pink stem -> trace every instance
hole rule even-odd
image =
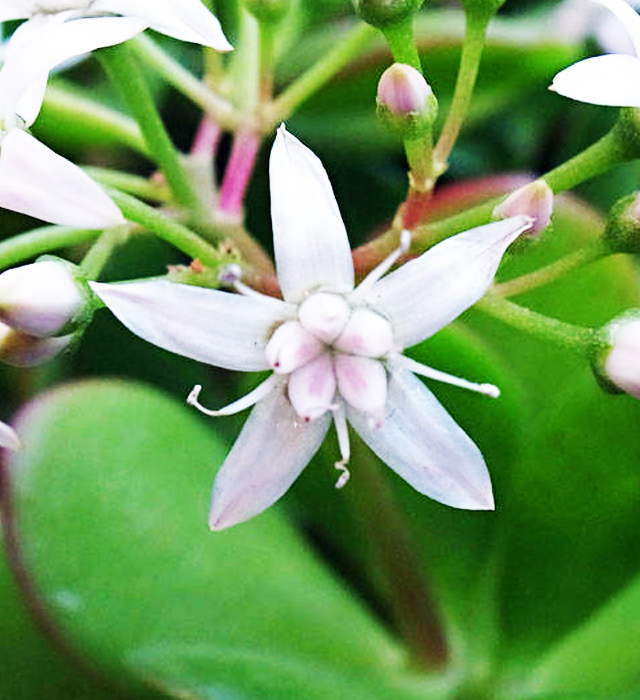
[[[213,160],[218,142],[221,135],[221,127],[208,117],[204,116],[201,121],[195,136],[191,150],[192,155],[199,156],[208,157]]]
[[[218,208],[219,213],[229,218],[240,220],[242,213],[242,204],[248,183],[253,170],[260,143],[260,138],[252,132],[241,132],[236,135],[221,186]]]

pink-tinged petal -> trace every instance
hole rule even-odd
[[[636,57],[619,54],[611,54],[583,60],[558,73],[554,78],[550,89],[566,97],[588,103],[607,106],[617,106],[640,107],[640,60]]]
[[[307,424],[296,415],[281,385],[255,406],[234,445],[217,475],[214,483],[209,523],[212,530],[221,530],[244,521],[258,514],[274,503],[285,493],[307,464],[319,447],[332,420],[329,413]]]
[[[151,29],[180,40],[208,46],[222,52],[230,51],[234,48],[228,42],[216,17],[198,0],[95,0],[91,7],[92,12],[104,11],[143,19]]]
[[[123,224],[125,221],[119,209],[99,185],[77,166],[53,151],[26,132],[16,128],[10,130],[0,142],[0,206],[15,211],[52,223],[71,226],[82,229],[101,229]]]
[[[272,335],[267,344],[265,350],[266,357],[270,367],[278,374],[288,374],[292,372],[317,357],[323,350],[324,346],[316,337],[302,327],[298,321],[287,321],[278,327]]]
[[[348,419],[369,447],[387,464],[418,491],[440,502],[454,507],[475,510],[488,510],[494,507],[490,478],[481,453],[472,441],[455,422],[420,380],[404,369],[393,369],[390,374],[385,421],[380,427],[372,426],[366,415],[347,407]]]
[[[24,41],[20,35],[18,45],[13,49],[10,41],[5,64],[0,71],[0,97],[2,114],[6,116],[12,112],[19,113],[29,126],[36,118],[42,103],[42,86],[50,72],[54,67],[72,57],[86,53],[95,49],[120,43],[143,31],[147,24],[140,19],[128,17],[101,17],[63,21],[69,13],[61,13],[37,22],[37,30],[27,32],[30,36]]]
[[[320,288],[343,294],[353,289],[354,277],[351,253],[345,228],[329,180],[320,160],[305,146],[287,131],[283,124],[278,130],[270,158],[270,176],[271,210],[276,264],[280,286],[286,301],[300,303],[307,292]]]
[[[387,398],[387,374],[383,365],[380,361],[367,357],[335,353],[334,360],[339,393],[346,403],[353,408],[366,414],[379,423],[382,419]]]
[[[17,434],[10,426],[0,421],[0,447],[4,447],[13,450],[17,450],[21,448],[21,442]]]
[[[380,315],[366,308],[355,308],[345,328],[334,344],[335,348],[345,353],[373,357],[381,357],[391,352],[394,348],[392,329],[389,321]]]
[[[300,418],[306,421],[312,421],[318,418],[331,409],[334,401],[336,389],[336,380],[333,369],[332,357],[329,352],[324,352],[309,363],[294,371],[289,377],[288,392],[289,399],[295,411]]]
[[[321,292],[311,295],[300,305],[298,314],[301,325],[325,343],[332,343],[342,331],[350,315],[350,307],[343,296],[330,293]]]
[[[136,335],[166,350],[215,366],[242,371],[258,371],[270,368],[264,349],[274,327],[291,315],[292,310],[286,303],[270,297],[245,296],[169,282],[164,280],[121,284],[90,283],[91,288],[120,321]]]
[[[392,325],[394,341],[401,348],[409,347],[429,337],[445,326],[482,297],[492,282],[505,250],[517,237],[531,226],[532,220],[522,215],[473,229],[444,240],[418,258],[407,263],[376,283],[367,297],[372,306],[387,315]]]

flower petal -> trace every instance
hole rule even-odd
[[[336,388],[336,379],[333,369],[332,357],[329,352],[324,352],[308,363],[292,372],[289,378],[288,389],[288,397],[297,415],[307,422],[315,420],[331,409],[334,400]]]
[[[4,0],[0,5],[0,22],[27,18],[32,14],[36,12],[38,8],[38,0]]]
[[[13,450],[17,450],[21,448],[21,442],[18,436],[10,426],[0,421],[0,447],[5,447]]]
[[[615,15],[626,29],[633,43],[635,49],[636,55],[640,57],[640,17],[633,7],[632,7],[624,0],[594,0],[606,8]]]
[[[297,417],[281,385],[255,406],[233,447],[217,475],[214,483],[209,523],[212,530],[221,530],[249,519],[266,509],[281,497],[295,480],[320,446],[329,426],[331,418],[329,413],[307,424]]]
[[[91,7],[92,12],[104,11],[143,19],[151,29],[178,39],[211,47],[219,51],[229,51],[233,48],[224,35],[218,19],[198,0],[95,0]]]
[[[454,507],[475,510],[488,510],[494,507],[490,478],[480,451],[420,380],[406,370],[394,368],[390,374],[385,420],[381,427],[373,427],[365,415],[347,406],[348,419],[363,439],[375,453],[415,489],[440,502]]]
[[[165,281],[152,281],[122,284],[91,283],[91,288],[122,323],[143,339],[169,351],[215,366],[242,371],[257,371],[270,368],[265,353],[265,347],[274,326],[292,314],[291,307],[282,301],[268,297],[249,297]]]
[[[368,296],[369,302],[378,310],[386,313],[392,324],[394,341],[400,348],[409,347],[434,334],[482,297],[492,282],[504,252],[510,243],[531,225],[531,219],[522,215],[469,230],[447,239],[432,248],[418,258],[407,263],[375,284]]]
[[[275,255],[279,282],[285,299],[296,303],[302,301],[306,292],[319,288],[344,294],[353,289],[354,278],[352,258],[345,227],[327,175],[319,159],[281,125],[277,133],[270,157],[270,176],[271,210]]]
[[[29,134],[18,128],[13,128],[0,141],[0,206],[15,211],[52,223],[88,229],[102,229],[125,223],[122,213],[100,186],[78,167],[53,151]]]
[[[586,59],[575,64],[555,75],[550,89],[564,96],[580,101],[598,105],[640,107],[640,60],[636,57],[619,54],[611,54]]]
[[[41,107],[42,89],[38,90],[39,100],[33,98],[23,99],[25,95],[36,86],[41,86],[47,75],[54,67],[72,57],[86,53],[95,49],[120,43],[143,31],[147,24],[140,19],[127,17],[99,17],[87,19],[67,19],[69,13],[60,13],[46,18],[45,21],[29,20],[26,24],[37,23],[37,31],[28,30],[29,37],[25,40],[19,35],[19,43],[13,49],[10,41],[5,64],[0,72],[0,93],[2,114],[5,119],[13,112],[18,112],[28,125],[34,121]]]

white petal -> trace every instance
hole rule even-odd
[[[288,396],[298,416],[305,421],[312,421],[318,418],[331,409],[334,401],[336,389],[336,380],[333,369],[332,357],[329,352],[324,352],[309,363],[294,371],[289,377]]]
[[[0,206],[15,211],[56,224],[72,226],[83,229],[98,229],[107,228],[125,223],[122,213],[100,186],[78,167],[53,151],[33,137],[20,129],[14,128],[0,141]]]
[[[330,291],[344,293],[353,289],[354,277],[352,259],[346,231],[329,180],[320,160],[305,146],[287,131],[283,124],[278,130],[271,153],[269,170],[270,174],[271,209],[276,264],[280,286],[286,301],[301,302],[307,292],[323,287]]]
[[[13,450],[17,450],[21,448],[21,442],[18,436],[10,426],[0,421],[0,447],[5,447]]]
[[[38,30],[30,33],[29,38],[13,49],[10,42],[5,64],[0,72],[0,94],[2,114],[6,116],[15,110],[29,126],[35,119],[41,106],[42,91],[41,87],[48,74],[54,67],[72,57],[86,53],[95,49],[120,43],[143,31],[147,24],[138,18],[102,17],[61,21],[67,15],[63,12],[61,16],[53,15],[44,22],[38,22]],[[40,95],[40,100],[35,99],[33,94],[26,97],[30,90]]]
[[[564,96],[580,101],[598,105],[640,107],[640,60],[636,57],[619,54],[611,54],[583,60],[558,73],[554,78],[550,89]]]
[[[291,309],[285,302],[267,297],[249,297],[165,281],[152,281],[126,284],[110,284],[92,283],[91,288],[122,323],[138,336],[164,349],[214,366],[243,371],[259,371],[269,367],[265,353],[265,347],[274,326],[291,314]]]
[[[285,395],[282,387],[278,387],[268,396],[255,406],[233,447],[217,475],[214,483],[209,524],[212,529],[220,530],[244,521],[258,514],[278,500],[295,480],[319,447],[326,433],[331,419],[328,413],[316,420],[306,423],[298,418]]]
[[[624,0],[595,0],[600,4],[605,7],[615,15],[626,29],[633,43],[636,53],[640,58],[640,17],[634,9]]]
[[[19,19],[27,18],[33,13],[37,11],[38,5],[38,0],[3,0],[0,4],[0,22]]]
[[[411,346],[434,334],[482,297],[492,282],[504,252],[510,243],[531,225],[531,220],[522,215],[476,228],[449,238],[433,247],[418,258],[407,263],[375,284],[368,297],[373,307],[386,314],[391,321],[395,343],[402,348]]]
[[[372,427],[364,414],[347,407],[348,419],[372,450],[415,489],[438,501],[454,507],[475,510],[488,510],[494,507],[490,478],[482,456],[477,447],[449,415],[420,380],[407,370],[393,369],[390,374],[385,420],[381,427]]]
[[[211,47],[219,51],[229,51],[233,48],[228,42],[216,17],[202,4],[201,0],[96,0],[91,7],[91,11],[106,11],[128,16],[141,18],[154,30],[177,39]]]

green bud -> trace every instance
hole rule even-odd
[[[472,16],[489,18],[493,16],[504,3],[507,0],[460,0],[462,6],[466,14]]]
[[[378,84],[376,101],[377,105],[377,113],[382,122],[391,130],[399,134],[405,139],[414,139],[419,137],[430,130],[437,116],[438,107],[436,99],[430,87],[420,72],[407,64],[395,63],[383,73]]]
[[[640,253],[640,193],[636,192],[617,201],[611,209],[604,233],[604,242],[613,253],[629,253],[633,254]]]
[[[274,24],[279,22],[289,11],[291,4],[291,0],[243,0],[244,7],[260,22],[268,24]]]
[[[425,0],[352,0],[356,12],[361,19],[374,27],[381,28],[403,21],[419,10]]]

